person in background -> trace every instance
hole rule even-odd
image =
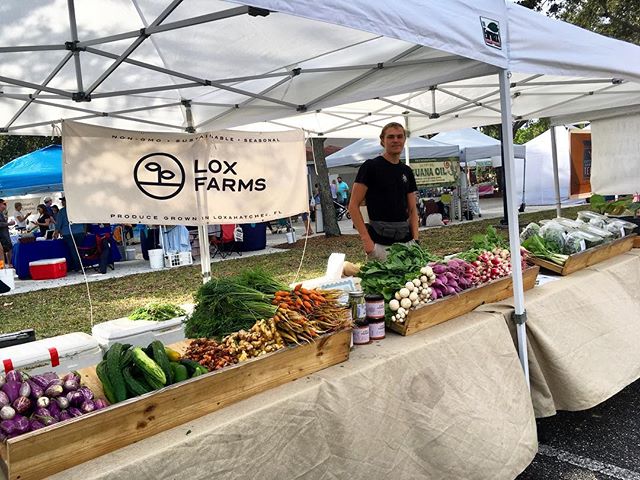
[[[80,246],[84,240],[85,228],[85,224],[71,224],[68,218],[66,206],[66,200],[64,196],[59,199],[63,205],[58,214],[58,220],[55,224],[54,238],[62,238],[70,252],[71,265],[69,266],[69,270],[77,272],[81,270],[81,265],[77,250],[77,246]]]
[[[24,232],[27,228],[27,219],[31,214],[31,212],[27,213],[22,212],[22,202],[17,202],[14,204],[15,212],[14,216],[16,228],[20,233]]]
[[[9,227],[15,223],[14,221],[8,221],[7,212],[7,205],[6,200],[0,199],[0,246],[1,254],[0,258],[3,264],[8,268],[12,268],[11,259],[12,244],[9,232]]]
[[[51,209],[52,209],[51,221],[49,226],[49,230],[54,230],[55,232],[55,227],[60,209],[57,205],[52,205]]]
[[[49,196],[48,196],[44,198],[43,205],[44,203],[46,213],[51,217],[53,215],[52,202],[52,198]]]
[[[335,178],[333,181],[332,179],[330,186],[332,199],[335,201],[337,201],[337,184]]]
[[[414,244],[419,238],[416,198],[417,187],[414,174],[410,167],[400,162],[400,156],[403,151],[406,139],[405,129],[401,124],[393,122],[384,126],[380,135],[380,141],[384,150],[382,155],[364,162],[358,171],[353,187],[349,208],[354,225],[360,235],[365,252],[369,259],[386,259],[388,247],[395,243]],[[360,208],[361,202],[365,200],[370,223],[365,224]]]
[[[346,182],[343,181],[341,177],[337,177],[337,192],[338,202],[342,204],[345,208],[348,204],[349,196],[349,188]]]
[[[38,218],[35,223],[39,229],[41,235],[45,236],[51,222],[51,217],[49,213],[47,213],[46,204],[40,204],[37,206]]]

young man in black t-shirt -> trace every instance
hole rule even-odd
[[[418,240],[418,218],[416,200],[417,187],[414,174],[410,167],[400,162],[400,158],[406,139],[404,127],[396,122],[384,126],[379,139],[384,150],[381,156],[368,160],[360,167],[353,186],[349,209],[355,227],[359,232],[365,251],[369,259],[385,259],[387,254],[386,248],[394,243],[406,243]],[[365,223],[359,208],[363,200],[365,200],[370,223]]]

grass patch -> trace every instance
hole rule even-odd
[[[39,339],[77,331],[90,333],[91,325],[86,286],[79,284],[27,293],[0,297],[0,333],[6,333],[28,328],[34,328]],[[98,282],[90,283],[90,291],[94,309],[94,324],[129,315],[135,309],[151,301],[160,301],[177,303],[192,302],[194,293],[201,284],[200,265],[157,272],[152,272]],[[300,273],[300,280],[323,275],[329,255],[333,252],[345,253],[348,260],[354,263],[364,263],[365,257],[358,235],[344,235],[336,238],[316,237],[308,240],[304,261]],[[272,273],[280,280],[286,283],[292,282],[299,266],[304,242],[299,241],[292,246],[282,245],[288,251],[281,253],[235,259],[212,264],[212,274],[218,276],[229,275],[249,266],[259,266]],[[455,253],[470,247],[472,235],[485,232],[487,225],[496,225],[497,218],[480,221],[429,229],[420,233],[421,244],[431,252],[441,255]],[[520,225],[523,226],[532,221],[555,217],[555,210],[520,215]],[[589,207],[582,206],[563,209],[563,216],[574,219],[579,211]],[[506,237],[507,231],[501,230]]]

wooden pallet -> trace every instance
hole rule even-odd
[[[630,250],[639,237],[635,234],[633,234],[599,246],[591,248],[579,253],[570,256],[563,266],[558,265],[549,261],[530,256],[529,261],[545,269],[559,274],[565,276],[626,252]]]
[[[185,381],[118,404],[99,411],[11,439],[4,443],[0,443],[0,463],[8,480],[29,480],[43,478],[192,420],[259,393],[342,362],[349,358],[351,329],[320,337],[316,342],[285,349]],[[93,368],[82,370],[83,383],[95,389],[96,393],[103,391]]]
[[[469,312],[483,304],[499,301],[513,296],[512,277],[506,277],[501,279],[492,281],[481,286],[466,290],[458,294],[442,298],[411,311],[407,317],[404,323],[391,322],[388,328],[402,335],[410,335],[452,319]],[[533,266],[523,271],[523,282],[524,290],[528,290],[534,287],[539,270],[539,266]]]

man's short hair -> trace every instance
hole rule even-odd
[[[48,202],[52,202],[52,198],[49,196],[48,196],[44,198],[44,203]]]
[[[20,207],[22,207],[22,203],[21,202],[17,202],[14,204],[14,208],[16,208],[16,209]]]
[[[403,125],[397,122],[390,122],[383,127],[380,136],[380,140],[382,141],[385,135],[387,130],[391,128],[398,128],[402,130],[406,137],[406,131]]]

